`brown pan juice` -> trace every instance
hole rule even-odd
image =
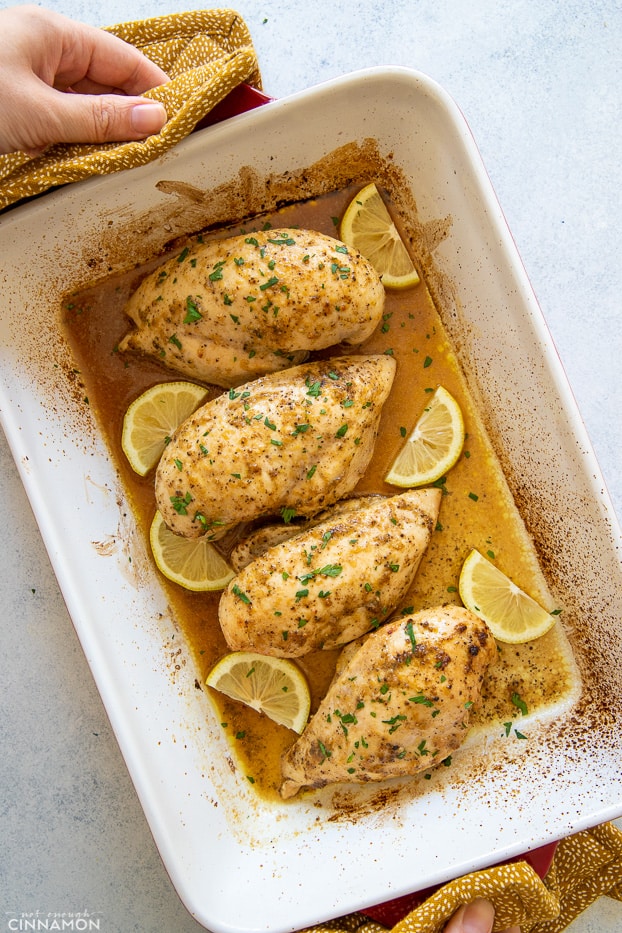
[[[424,282],[403,291],[387,291],[384,320],[370,339],[360,346],[322,351],[322,355],[392,354],[398,366],[391,394],[384,407],[373,459],[355,492],[395,495],[401,491],[382,480],[437,385],[443,385],[460,403],[467,434],[462,456],[441,484],[443,493],[438,523],[411,590],[402,605],[418,609],[459,602],[458,580],[462,563],[472,547],[491,557],[500,569],[547,608],[553,608],[531,542],[518,513],[439,316]],[[64,327],[89,397],[127,490],[140,528],[146,537],[155,511],[154,474],[139,478],[131,469],[121,449],[122,421],[128,405],[152,384],[186,378],[145,357],[118,353],[117,345],[130,326],[123,310],[127,299],[143,276],[167,257],[160,257],[147,266],[110,277],[64,299],[62,310]],[[511,697],[518,694],[531,713],[559,702],[574,688],[564,640],[557,624],[546,636],[525,645],[498,645],[498,661],[487,677],[478,726],[517,720],[517,708]],[[280,783],[280,755],[295,740],[295,734],[248,708],[210,690],[221,723],[233,747],[239,768],[263,795],[274,796]],[[217,618],[219,593],[194,594],[158,576],[195,658],[202,682],[216,661],[228,652]],[[357,189],[346,189],[289,207],[231,229],[231,236],[270,225],[308,228],[336,237],[336,223]],[[310,683],[313,713],[332,678],[337,651],[314,652],[298,660]],[[224,390],[210,386],[210,398]]]

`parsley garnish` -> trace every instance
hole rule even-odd
[[[268,242],[274,245],[281,246],[288,246],[295,245],[295,240],[286,234],[279,234],[277,238],[272,239],[268,239]]]
[[[243,603],[248,605],[251,604],[251,600],[246,593],[241,590],[235,583],[232,589],[233,594],[239,598]]]
[[[189,491],[187,491],[184,496],[179,495],[171,496],[170,499],[172,505],[177,514],[182,515],[188,515],[187,507],[192,501],[192,497]]]
[[[434,707],[434,702],[421,693],[417,695],[409,698],[409,702],[423,705],[427,707]]]
[[[184,320],[184,324],[194,323],[200,320],[203,316],[199,310],[194,300],[189,295],[186,300],[186,314]]]
[[[321,568],[316,569],[305,574],[298,578],[303,585],[305,584],[318,575],[329,577],[336,577],[340,575],[342,571],[342,565],[336,564],[328,564]]]
[[[314,382],[311,382],[310,377],[306,377],[305,384],[307,387],[307,392],[306,394],[315,398],[319,397],[321,390],[321,381],[318,380]]]
[[[407,717],[402,714],[398,714],[390,719],[381,721],[391,726],[389,730],[389,734],[393,733],[400,727],[402,723]]]
[[[221,260],[214,265],[213,270],[208,277],[210,281],[218,281],[223,278],[222,269],[225,263],[225,260]]]
[[[278,284],[279,280],[277,276],[273,276],[260,286],[260,290],[263,291],[277,284]]]

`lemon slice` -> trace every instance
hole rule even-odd
[[[554,625],[556,618],[516,585],[493,564],[474,549],[467,557],[463,565],[459,581],[459,592],[464,606],[486,622],[497,640],[501,642],[517,644],[533,640],[543,635]]]
[[[371,183],[361,190],[347,207],[340,224],[340,237],[343,242],[355,248],[370,262],[381,277],[384,286],[388,288],[401,289],[416,285],[419,281],[418,274],[410,256],[375,184]]]
[[[205,537],[189,539],[174,534],[166,525],[159,511],[156,511],[150,530],[150,543],[156,565],[164,576],[187,589],[198,592],[217,590],[223,589],[233,577],[235,573],[218,551]]]
[[[207,391],[204,387],[188,382],[179,381],[155,385],[142,394],[129,406],[124,417],[122,433],[122,448],[134,471],[143,476],[158,463],[168,440],[180,424],[199,407],[206,397]]]
[[[266,715],[274,721],[301,734],[308,720],[310,707],[310,695],[306,679],[297,665],[286,659],[241,651],[228,654],[217,663],[206,679],[207,685],[237,700]]]
[[[459,404],[444,387],[439,386],[432,396],[429,403],[420,416],[414,429],[396,458],[385,478],[387,483],[403,487],[412,487],[430,484],[441,478],[456,462],[461,454],[465,435],[463,418]]]

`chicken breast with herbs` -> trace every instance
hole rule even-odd
[[[220,537],[234,524],[280,513],[286,522],[295,515],[312,516],[351,492],[366,469],[372,455],[383,405],[389,395],[395,372],[395,361],[387,355],[343,357],[296,366],[282,373],[271,374],[232,390],[202,406],[180,426],[165,450],[157,469],[155,484],[157,506],[172,532],[188,537]]]
[[[346,512],[358,509],[379,500],[380,496],[376,495],[372,495],[359,498],[355,497],[341,500],[311,519],[306,519],[301,522],[291,522],[286,524],[282,521],[263,524],[253,529],[235,544],[229,556],[229,562],[232,568],[238,573],[255,559],[262,556],[269,548],[288,540],[299,534],[308,530],[320,522]]]
[[[150,355],[184,376],[225,387],[236,386],[265,373],[280,371],[305,360],[309,352],[342,343],[359,344],[372,334],[383,314],[385,291],[372,265],[352,248],[335,239],[313,231],[284,228],[193,244],[146,277],[129,299],[125,311],[135,326],[120,342],[120,351],[133,350]]]
[[[303,787],[319,788],[334,782],[375,782],[398,776],[411,776],[440,764],[463,743],[479,704],[483,680],[496,655],[495,640],[485,623],[461,606],[448,606],[426,610],[391,621],[356,645],[344,648],[344,658],[324,699],[303,733],[282,758],[282,797],[291,798]]]
[[[337,514],[269,549],[243,569],[230,583],[219,602],[219,621],[229,648],[282,657],[298,657],[319,649],[336,647],[351,641],[386,621],[409,590],[437,520],[441,496],[440,489],[412,490],[392,497],[380,497],[357,509]]]

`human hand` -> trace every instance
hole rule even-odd
[[[49,145],[60,142],[90,143],[140,139],[159,131],[168,118],[162,104],[137,96],[169,80],[167,75],[134,47],[111,34],[35,6],[20,6],[0,11],[0,153],[24,151],[31,155],[39,154]]]
[[[444,933],[491,933],[494,921],[494,908],[491,902],[480,898],[469,904],[461,907],[452,917],[444,928]],[[520,927],[513,926],[502,933],[520,933]]]

